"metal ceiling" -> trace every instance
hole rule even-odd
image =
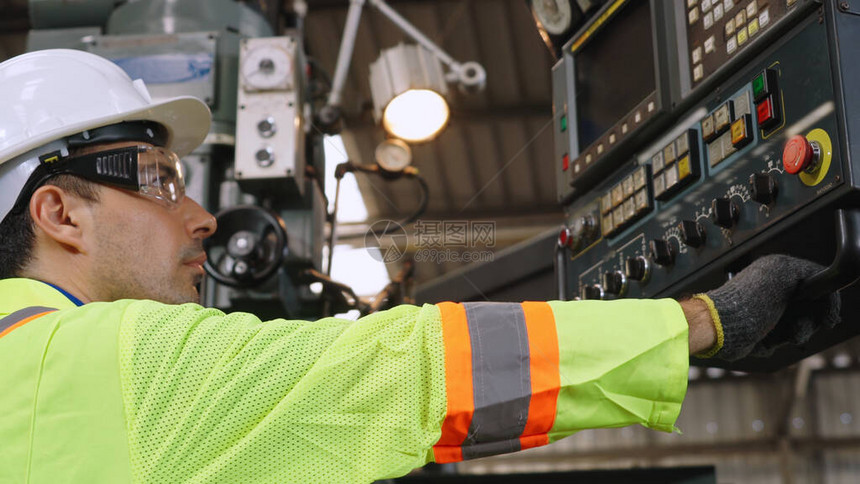
[[[413,147],[414,162],[432,188],[429,207],[422,221],[453,221],[486,220],[495,222],[495,250],[527,239],[562,223],[562,213],[555,200],[555,182],[553,175],[551,85],[550,72],[553,61],[536,30],[529,10],[523,0],[392,0],[388,3],[458,61],[476,60],[487,69],[487,90],[471,95],[453,89],[451,98],[452,120],[447,129],[434,141]],[[368,5],[363,12],[344,96],[345,142],[352,161],[372,163],[375,146],[384,139],[384,132],[373,122],[368,68],[383,49],[409,41],[386,17]],[[306,22],[307,50],[327,70],[333,73],[349,1],[342,0],[312,0]],[[389,183],[361,175],[359,181],[372,218],[401,219],[417,206],[416,187],[407,180]],[[419,283],[461,267],[462,263],[423,263],[417,265],[417,278]],[[343,226],[344,238],[359,246],[364,241],[364,225],[352,229]],[[422,248],[410,245],[410,252]],[[464,248],[446,247],[450,251]]]
[[[389,0],[390,5],[459,61],[476,60],[487,69],[487,89],[477,94],[464,94],[454,88],[449,100],[452,112],[450,125],[436,140],[413,147],[413,162],[428,182],[431,191],[428,209],[421,220],[431,222],[490,221],[495,224],[492,247],[480,247],[496,251],[530,238],[562,223],[562,211],[555,201],[555,184],[552,171],[551,72],[552,58],[535,29],[530,13],[523,0]],[[373,123],[369,81],[369,66],[383,49],[409,40],[389,20],[370,6],[365,6],[344,94],[345,125],[344,138],[350,160],[361,163],[372,163],[375,146],[385,138],[382,129]],[[333,74],[349,0],[309,0],[306,24],[307,51],[325,70]],[[379,219],[401,220],[418,206],[417,186],[409,180],[389,182],[359,174],[359,183],[373,221]],[[26,0],[0,0],[0,59],[23,53],[28,22]],[[452,261],[417,263],[416,282],[421,283],[465,265]],[[340,242],[360,246],[364,243],[367,224],[339,225]],[[444,247],[462,254],[471,247]],[[413,243],[406,249],[411,252],[419,248]],[[292,0],[285,0],[285,8],[290,8]],[[392,263],[390,273],[400,270]],[[405,228],[411,237],[416,229]]]

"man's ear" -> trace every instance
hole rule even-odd
[[[91,215],[90,204],[92,203],[70,193],[57,186],[45,185],[38,188],[31,197],[29,207],[31,217],[35,225],[49,238],[68,249],[77,252],[85,252],[85,231],[88,226],[86,222],[87,217]]]

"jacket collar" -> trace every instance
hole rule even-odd
[[[23,278],[0,279],[0,317],[30,306],[42,306],[63,309],[73,308],[78,305],[61,290],[41,281]]]

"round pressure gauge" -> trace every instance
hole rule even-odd
[[[535,16],[543,26],[548,33],[555,35],[561,35],[570,27],[572,19],[572,13],[570,3],[566,0],[532,0],[532,9]]]
[[[378,145],[375,151],[375,157],[377,162],[381,168],[387,171],[396,173],[401,171],[408,167],[412,160],[412,155],[410,147],[403,141],[399,139],[387,139]]]
[[[274,46],[259,46],[249,52],[242,61],[241,72],[247,88],[254,90],[284,89],[289,87],[292,74],[292,60],[290,54],[284,49]]]

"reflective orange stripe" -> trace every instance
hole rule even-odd
[[[13,324],[1,332],[0,333],[0,338],[1,338],[8,334],[15,329],[27,323],[44,315],[55,311],[51,310],[51,311],[47,311],[37,314],[31,316],[18,322]]]
[[[552,427],[556,416],[556,407],[560,384],[559,367],[559,351],[556,327],[551,307],[546,302],[524,302],[522,305],[525,316],[529,342],[530,370],[532,390],[527,423],[520,439],[522,449],[545,445],[549,442],[547,434]]]
[[[474,407],[472,372],[472,355],[470,338],[465,309],[461,304],[446,302],[438,304],[441,313],[443,337],[445,349],[445,368],[447,403],[447,414],[443,423],[441,437],[434,447],[434,458],[437,463],[457,462],[463,460],[461,446],[466,437],[471,423]]]

